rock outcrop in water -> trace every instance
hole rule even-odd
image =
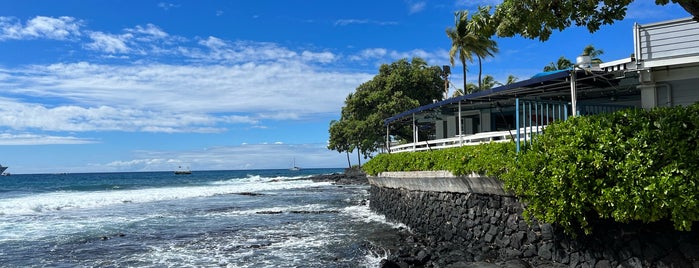
[[[317,175],[309,178],[315,182],[331,182],[336,185],[367,185],[368,183],[367,177],[365,173],[360,170],[354,169],[346,169],[344,173],[327,174],[323,175]]]

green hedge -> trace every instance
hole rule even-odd
[[[506,143],[492,143],[475,146],[467,146],[438,150],[409,153],[379,154],[366,163],[362,168],[365,172],[371,175],[376,175],[380,172],[387,171],[415,171],[438,170],[447,170],[456,175],[467,175],[473,173],[483,174],[491,176],[499,176],[505,172],[508,164],[514,161],[515,155],[515,146],[513,142]]]
[[[590,220],[596,218],[612,218],[618,222],[640,221],[653,222],[669,218],[677,230],[690,230],[693,222],[699,220],[699,104],[688,107],[660,108],[649,111],[641,110],[627,110],[611,114],[578,117],[550,125],[545,131],[518,159],[508,173],[502,176],[506,186],[527,202],[527,214],[543,221],[559,223],[569,231],[580,228],[587,233],[591,232]]]
[[[611,218],[618,222],[640,221],[653,222],[665,219],[672,221],[678,230],[690,230],[693,222],[699,220],[699,103],[688,107],[658,108],[650,111],[640,110],[626,110],[611,114],[575,117],[566,121],[552,124],[519,155],[515,155],[514,143],[495,143],[427,152],[387,154],[378,155],[362,168],[371,175],[384,171],[446,170],[458,175],[476,173],[499,177],[504,180],[506,188],[512,191],[527,203],[525,214],[541,221],[560,224],[569,232],[581,229],[587,233],[591,231],[590,223],[597,218]]]

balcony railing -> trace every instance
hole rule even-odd
[[[454,137],[442,139],[429,140],[397,145],[393,145],[389,148],[391,153],[408,152],[435,150],[455,147],[477,145],[484,143],[495,142],[507,142],[515,140],[517,129],[507,131],[484,132],[470,135],[458,135]],[[527,129],[522,128],[520,133],[526,133],[526,135],[520,135],[520,139],[531,139],[532,134],[538,134],[543,130],[544,126],[537,127],[527,127]]]

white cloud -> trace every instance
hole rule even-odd
[[[677,4],[672,3],[662,6],[655,4],[655,1],[633,1],[628,7],[627,14],[625,19],[641,22],[641,23],[654,22],[671,19],[678,19],[677,14],[684,14],[685,18],[691,16]]]
[[[154,171],[173,170],[180,166],[187,166],[194,170],[218,170],[290,168],[295,158],[296,164],[304,168],[333,168],[347,166],[345,156],[336,152],[327,150],[327,144],[286,144],[282,142],[276,142],[272,144],[243,144],[239,146],[229,146],[215,147],[194,151],[135,151],[132,160],[119,160],[103,164],[95,163],[91,164],[96,170],[107,171],[135,170],[146,171]]]
[[[86,44],[86,48],[90,49],[104,52],[109,53],[126,53],[130,51],[129,47],[127,45],[128,40],[134,36],[129,34],[121,35],[115,35],[107,34],[100,32],[91,32],[89,35],[93,42]]]
[[[428,65],[436,65],[440,66],[449,62],[448,55],[448,51],[443,49],[439,49],[435,51],[427,51],[420,49],[416,49],[409,51],[402,51],[390,50],[383,48],[373,48],[369,49],[365,49],[356,54],[348,56],[351,61],[364,62],[370,62],[378,64],[387,63],[402,59],[410,59],[414,57],[419,57],[427,61]]]
[[[226,42],[221,39],[211,36],[210,35],[207,39],[199,41],[199,44],[209,48],[209,49],[213,49],[215,50],[223,48],[226,46]]]
[[[415,2],[413,3],[408,3],[409,7],[409,13],[412,14],[418,13],[424,10],[426,3],[424,2]]]
[[[80,36],[80,30],[81,22],[72,17],[63,16],[57,18],[41,16],[37,16],[27,21],[24,25],[15,18],[9,17],[0,17],[0,40],[13,39],[46,39],[65,40],[76,36]]]
[[[214,126],[221,123],[234,124],[244,123],[249,124],[254,124],[258,121],[242,116],[228,116],[220,117],[204,114],[159,112],[126,108],[118,108],[105,106],[84,108],[72,105],[67,105],[49,108],[38,104],[19,103],[5,99],[0,99],[0,127],[19,130],[36,129],[47,131],[77,131],[81,132],[90,131],[167,132],[165,133],[184,132],[213,133],[225,130]]]
[[[336,58],[336,57],[333,53],[327,52],[319,52],[303,51],[301,54],[301,58],[305,61],[317,62],[324,63],[328,63],[333,62]]]
[[[46,130],[83,131],[115,130],[126,131],[177,132],[219,132],[224,124],[257,124],[260,119],[299,119],[311,116],[325,116],[339,112],[346,95],[372,76],[362,73],[341,73],[329,71],[319,71],[297,59],[266,63],[250,63],[234,65],[168,65],[160,64],[113,66],[85,63],[55,64],[18,70],[0,70],[6,78],[0,81],[0,86],[7,89],[6,94],[24,96],[28,99],[52,99],[60,101],[50,105],[23,102],[13,99],[0,99],[0,125],[18,129],[34,128]]]
[[[340,19],[336,21],[335,21],[334,25],[337,26],[346,26],[354,24],[370,24],[382,26],[395,25],[399,24],[398,23],[394,21],[379,21],[367,19]]]
[[[144,27],[139,25],[132,29],[127,29],[125,31],[144,36],[139,39],[141,40],[146,41],[151,41],[157,39],[166,39],[170,35],[158,27],[152,24],[148,24]]]
[[[172,8],[178,8],[181,6],[175,4],[164,2],[159,2],[157,6],[162,9],[167,11],[168,10]]]
[[[45,145],[68,144],[87,144],[96,143],[96,140],[89,139],[79,138],[71,136],[61,136],[41,135],[26,133],[20,134],[0,133],[0,145]]]

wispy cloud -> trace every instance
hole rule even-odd
[[[271,168],[290,167],[294,158],[299,166],[306,167],[305,163],[320,163],[316,168],[342,167],[346,165],[342,156],[335,152],[327,150],[327,144],[286,144],[282,142],[270,142],[259,144],[245,144],[238,146],[231,146],[215,147],[197,151],[138,151],[133,153],[134,160],[115,161],[108,163],[93,163],[92,165],[96,170],[107,171],[136,170],[147,171],[172,170],[180,166],[187,166],[194,170],[266,169]],[[270,154],[276,157],[269,158]]]
[[[21,134],[0,133],[0,145],[49,145],[64,144],[62,145],[71,144],[88,144],[97,143],[97,141],[90,139],[81,138],[70,136],[62,136],[40,135],[27,133]]]
[[[371,48],[359,51],[359,52],[348,57],[351,61],[360,62],[366,62],[374,64],[378,64],[392,62],[401,59],[410,59],[414,57],[419,57],[427,61],[428,65],[442,65],[449,62],[448,59],[448,51],[443,49],[439,49],[435,51],[428,51],[420,49],[416,49],[408,51],[403,51],[389,50],[385,48]]]
[[[653,1],[633,1],[628,7],[626,19],[637,21],[644,23],[649,22],[656,22],[660,20],[674,19],[678,18],[676,14],[686,14],[685,18],[691,16],[683,10],[678,4],[670,3],[663,6],[658,5]]]
[[[159,2],[157,6],[162,9],[167,11],[168,10],[172,8],[179,8],[180,6],[181,5],[171,3],[163,2]]]
[[[392,21],[379,21],[367,19],[340,19],[336,21],[335,21],[334,25],[337,26],[346,26],[354,24],[370,24],[382,26],[394,25],[398,25],[398,22]]]
[[[95,50],[108,53],[128,53],[130,50],[126,43],[129,41],[127,40],[133,37],[133,36],[129,34],[123,35],[115,35],[107,34],[100,32],[93,32],[89,35],[92,40],[92,42],[85,45],[87,49]]]
[[[201,133],[220,132],[232,128],[264,127],[263,120],[302,120],[313,117],[327,117],[338,113],[346,95],[373,76],[373,71],[342,71],[346,64],[375,66],[402,58],[423,57],[429,64],[440,65],[448,61],[446,51],[429,52],[422,50],[400,51],[377,48],[362,50],[353,55],[337,54],[331,51],[289,48],[273,43],[221,39],[215,36],[193,40],[171,35],[156,25],[146,24],[124,29],[118,34],[86,30],[82,37],[77,29],[71,36],[81,36],[84,48],[108,57],[98,63],[85,61],[23,66],[0,70],[0,85],[6,98],[0,98],[0,129],[86,132],[93,131],[165,132],[196,132]]]
[[[80,30],[81,22],[72,17],[63,16],[57,18],[41,16],[38,16],[29,20],[23,24],[17,18],[11,17],[0,17],[0,40],[17,39],[48,39],[63,40],[75,37],[80,36]]]
[[[408,4],[409,14],[413,14],[418,13],[424,10],[426,6],[426,3],[422,1],[415,2],[409,1]]]

